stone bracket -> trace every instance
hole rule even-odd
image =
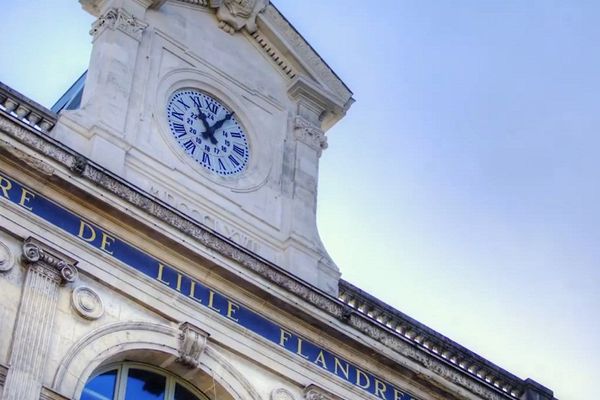
[[[180,325],[179,346],[179,358],[176,360],[191,368],[198,368],[200,364],[200,359],[207,345],[209,334],[203,330],[195,326],[188,322],[185,322]]]
[[[99,17],[92,25],[92,28],[89,33],[96,39],[99,35],[107,29],[116,30],[120,30],[134,39],[141,42],[143,32],[147,26],[147,24],[134,17],[122,8],[111,8]]]

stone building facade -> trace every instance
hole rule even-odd
[[[339,271],[320,241],[316,226],[316,196],[319,158],[327,145],[325,132],[342,117],[354,101],[350,90],[274,6],[264,0],[80,0],[85,10],[98,17],[91,30],[94,42],[89,71],[51,111],[4,85],[0,86],[0,226],[0,386],[3,399],[200,399],[225,400],[374,399],[396,400],[471,399],[500,400],[554,400],[552,392],[534,381],[517,377],[342,280]]]

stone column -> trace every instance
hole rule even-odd
[[[22,258],[27,270],[12,343],[9,367],[4,387],[2,400],[38,400],[40,396],[42,381],[52,333],[54,319],[60,286],[67,282],[72,282],[77,278],[76,262],[70,258],[52,249],[40,242],[32,238],[28,238],[23,245],[23,254]]]

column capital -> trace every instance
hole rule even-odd
[[[52,248],[40,241],[32,237],[28,237],[23,244],[23,252],[22,259],[25,265],[31,268],[35,268],[41,273],[56,281],[58,284],[74,282],[77,278],[78,272],[75,266],[78,263],[74,259]]]

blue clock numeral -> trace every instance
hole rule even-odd
[[[187,151],[191,154],[195,154],[194,153],[196,149],[196,144],[193,143],[192,140],[188,140],[188,141],[183,144],[183,145]]]
[[[228,158],[230,161],[234,166],[235,167],[239,166],[239,162],[231,155],[229,155]]]
[[[208,154],[205,152],[204,151],[202,158],[202,162],[208,165],[209,166],[211,166],[211,162],[209,154]]]
[[[233,151],[234,151],[242,157],[246,156],[245,155],[245,151],[244,149],[239,147],[235,144],[233,146]]]
[[[239,132],[232,132],[230,133],[232,137],[237,138],[241,138],[241,133]]]
[[[190,106],[189,106],[181,99],[177,99],[177,102],[181,104],[185,107],[186,110],[190,108]]]
[[[183,121],[183,118],[184,114],[173,110],[171,114],[174,117],[182,121]]]
[[[192,96],[191,98],[193,102],[196,106],[198,109],[202,108],[201,104],[201,100],[199,96]]]
[[[209,110],[211,113],[216,114],[218,110],[218,106],[214,103],[213,103],[208,100],[206,100],[206,106],[205,108]]]
[[[223,163],[221,159],[218,159],[219,169],[225,171],[227,170],[226,166]]]
[[[187,134],[184,125],[177,123],[173,123],[173,128],[178,135],[177,134],[177,138],[179,138]]]

